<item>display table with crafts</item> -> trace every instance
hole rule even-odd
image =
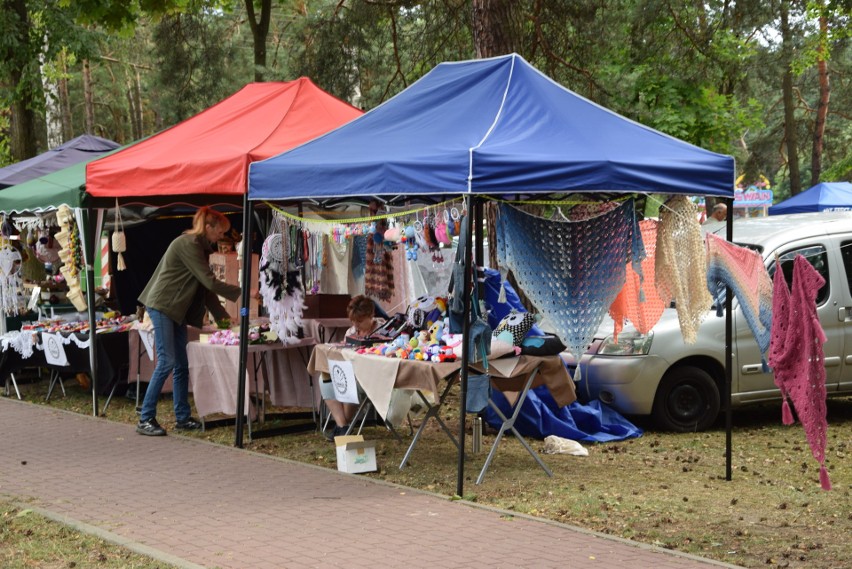
[[[43,321],[26,325],[21,330],[9,332],[0,337],[0,374],[7,383],[11,380],[20,399],[14,374],[25,368],[48,368],[51,372],[51,382],[48,393],[49,398],[57,382],[64,392],[61,376],[68,373],[84,372],[91,375],[89,350],[90,344],[88,322]],[[127,334],[133,322],[132,317],[100,322],[97,329],[98,341],[97,359],[98,373],[98,393],[102,395],[112,395],[120,385],[126,385],[126,372],[129,362]]]
[[[437,414],[448,392],[458,379],[461,362],[434,362],[405,359],[358,353],[353,349],[339,344],[322,344],[315,347],[307,370],[313,374],[327,373],[336,381],[334,370],[336,362],[350,362],[357,382],[380,415],[384,417],[388,409],[393,388],[415,390],[427,408],[427,412],[402,461],[400,468],[405,466],[429,419],[434,418],[457,447],[458,441]],[[515,403],[518,410],[530,388],[545,384],[559,406],[567,405],[576,400],[574,385],[562,360],[558,355],[548,356],[523,356],[488,359],[488,372],[493,386],[506,394],[518,393]],[[505,430],[512,430],[519,439],[524,440],[513,428],[513,418],[506,418]],[[481,480],[499,443],[499,438],[494,444],[488,460],[480,476]],[[530,447],[523,442],[526,448],[545,470],[550,472]],[[434,404],[430,403],[424,392],[431,392],[436,395]],[[481,364],[473,364],[472,368],[480,374],[483,370]]]
[[[246,377],[244,414],[252,420],[263,418],[263,403],[268,395],[270,403],[277,407],[292,407],[317,409],[319,401],[319,392],[313,388],[312,381],[307,369],[309,353],[316,342],[314,338],[305,338],[285,345],[279,341],[271,343],[249,345]],[[192,340],[187,346],[189,365],[189,386],[192,391],[196,409],[201,419],[217,414],[237,416],[237,390],[239,359],[239,345],[224,345]],[[253,399],[260,401],[261,405],[256,405]],[[249,422],[249,434],[251,437],[251,426]]]

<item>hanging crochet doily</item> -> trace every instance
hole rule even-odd
[[[15,315],[19,313],[20,307],[20,293],[22,285],[21,274],[22,257],[19,251],[10,245],[7,244],[0,247],[0,302],[2,302],[3,313],[7,315]]]
[[[298,334],[303,322],[302,318],[304,307],[304,292],[301,287],[298,270],[288,271],[285,255],[287,248],[286,239],[282,233],[274,232],[263,243],[259,267],[259,290],[269,314],[270,328],[284,344],[292,343],[298,341]]]
[[[581,222],[551,221],[525,213],[514,207],[502,203],[497,223],[498,260],[513,272],[518,283],[538,310],[552,322],[561,340],[578,359],[584,352],[624,283],[626,262],[632,261],[635,269],[641,274],[640,260],[645,257],[632,199],[624,202],[620,207],[596,217]]]
[[[660,319],[668,303],[663,301],[659,296],[656,290],[654,275],[656,250],[657,221],[648,218],[639,223],[646,256],[641,263],[642,277],[630,266],[626,266],[626,279],[623,287],[608,310],[614,322],[613,338],[617,342],[618,335],[624,327],[624,321],[628,319],[639,333],[647,334]]]
[[[706,279],[706,254],[697,215],[697,206],[690,202],[686,196],[675,196],[667,201],[660,210],[660,221],[657,231],[655,276],[656,286],[660,297],[666,302],[675,300],[680,327],[685,343],[691,344],[695,342],[698,329],[712,303],[712,298],[707,290]]]
[[[784,424],[793,424],[793,419],[787,401],[788,396],[792,401],[804,429],[813,456],[820,465],[820,482],[823,489],[831,489],[830,479],[824,465],[827,427],[826,410],[826,378],[823,345],[827,339],[816,312],[816,297],[825,280],[803,256],[797,255],[793,262],[792,288],[788,289],[780,262],[776,264],[773,292],[773,315],[769,356],[769,363],[774,372],[774,380],[783,397],[782,414]]]
[[[739,300],[740,309],[757,342],[765,366],[767,353],[769,348],[772,317],[772,282],[761,257],[757,252],[731,243],[712,233],[706,233],[705,237],[707,254],[707,286],[710,292],[716,294],[717,316],[723,316],[725,286],[730,287],[734,296]]]

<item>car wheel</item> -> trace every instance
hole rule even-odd
[[[720,396],[718,387],[712,377],[704,370],[691,366],[681,366],[670,370],[664,376],[657,390],[652,411],[655,422],[663,429],[679,432],[692,432],[705,430],[713,424],[720,410]]]

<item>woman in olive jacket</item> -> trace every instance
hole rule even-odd
[[[225,319],[229,317],[219,300],[219,294],[234,302],[240,297],[240,288],[217,280],[209,266],[208,259],[214,245],[230,228],[230,223],[224,215],[207,207],[203,207],[195,213],[192,229],[179,236],[171,243],[139,299],[146,308],[154,328],[157,363],[152,375],[142,404],[140,420],[135,431],[141,435],[162,436],[167,433],[156,420],[157,402],[164,383],[173,370],[173,401],[177,430],[194,430],[200,428],[200,423],[192,418],[188,397],[187,325],[201,328],[206,309],[217,319]]]

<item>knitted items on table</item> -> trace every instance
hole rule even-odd
[[[765,372],[769,371],[766,365],[766,355],[769,349],[772,320],[772,282],[761,257],[757,252],[731,243],[712,233],[707,232],[705,236],[707,255],[707,286],[710,292],[716,294],[717,316],[723,316],[724,286],[730,287],[735,297],[739,300],[740,308],[758,344],[762,357]]]
[[[269,314],[270,328],[285,345],[299,340],[298,334],[303,322],[302,318],[304,306],[304,291],[302,290],[298,270],[290,271],[287,265],[288,261],[284,254],[287,247],[285,233],[272,233],[263,243],[259,267],[259,290]]]
[[[530,215],[506,204],[501,204],[497,227],[497,250],[499,262],[511,269],[520,286],[540,312],[549,318],[561,339],[578,359],[584,352],[625,280],[625,264],[632,259],[635,270],[641,271],[640,261],[645,257],[634,209],[632,198],[610,212],[582,222],[551,221]]]
[[[644,286],[640,276],[631,266],[627,266],[625,284],[609,308],[610,315],[614,321],[614,330],[613,337],[615,341],[623,328],[625,319],[630,321],[638,332],[646,335],[659,320],[668,303],[663,301],[657,293],[654,278],[655,257],[657,228],[658,222],[649,218],[638,223],[645,249],[646,256],[641,265],[644,278]]]
[[[827,426],[826,413],[826,394],[823,344],[827,339],[818,319],[815,302],[818,291],[825,284],[825,280],[813,266],[801,255],[797,255],[793,262],[792,286],[789,290],[783,275],[782,263],[777,263],[774,278],[773,303],[773,315],[769,353],[769,363],[774,371],[774,379],[783,396],[782,415],[784,424],[793,424],[793,419],[787,403],[787,396],[791,399],[804,429],[813,456],[820,464],[820,481],[822,489],[831,490],[831,483],[824,464]]]
[[[657,290],[663,302],[675,301],[680,327],[685,343],[691,344],[695,342],[697,331],[712,302],[712,298],[707,290],[706,283],[706,254],[697,215],[697,207],[684,196],[679,195],[669,199],[660,210],[660,221],[657,231],[655,277]]]

